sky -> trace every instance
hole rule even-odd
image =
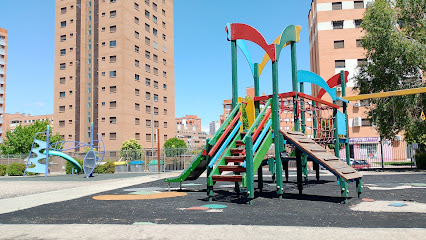
[[[223,111],[223,99],[231,99],[231,46],[226,37],[225,27],[227,23],[245,23],[257,29],[270,44],[289,24],[301,25],[302,29],[300,41],[297,45],[297,65],[299,70],[310,70],[309,54],[308,16],[311,0],[270,0],[266,1],[250,0],[174,0],[174,24],[175,90],[176,118],[187,115],[198,115],[202,120],[203,129],[208,129],[209,122],[218,120]],[[29,113],[33,115],[53,114],[54,48],[55,0],[34,1],[30,0],[15,1],[7,0],[0,0],[0,27],[9,30],[6,90],[6,113]],[[291,75],[290,48],[285,48],[281,53],[279,65],[279,92],[291,92]],[[238,56],[238,87],[239,95],[245,97],[246,87],[254,86],[250,68],[240,50]],[[270,61],[266,66],[260,78],[260,93],[272,94],[271,69]],[[254,62],[261,62],[264,54],[263,50],[254,43],[248,42],[247,46]],[[306,92],[310,92],[309,85]]]

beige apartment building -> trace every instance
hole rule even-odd
[[[176,137],[179,139],[184,140],[190,150],[191,149],[200,148],[206,145],[206,139],[210,137],[207,133],[202,131],[202,126],[201,119],[196,115],[187,115],[184,117],[176,118]]]
[[[0,114],[0,143],[3,142],[4,134],[6,130],[5,130],[3,121],[4,121],[5,112],[6,86],[6,81],[7,59],[7,50],[8,34],[8,30],[1,28],[0,29],[0,107],[1,105]]]
[[[311,71],[320,75],[325,81],[342,70],[350,72],[348,78],[349,82],[346,85],[346,95],[349,96],[358,94],[353,88],[355,83],[353,76],[356,74],[358,66],[366,62],[364,49],[362,48],[360,40],[363,35],[360,25],[362,22],[363,15],[371,1],[360,1],[342,0],[338,1],[326,0],[312,0],[311,7],[308,18],[309,24],[309,33],[310,53]],[[366,107],[370,105],[368,101],[363,101],[359,102],[350,102],[348,109],[348,119],[351,153],[351,157],[357,159],[365,159],[375,161],[380,159],[380,138],[377,132],[367,118]],[[397,136],[394,142],[386,141],[383,147],[383,151],[385,160],[406,160],[405,154],[396,154],[399,152],[405,152],[405,144],[401,144],[402,136]],[[317,85],[312,85],[312,95],[317,96],[320,89]],[[336,87],[338,96],[341,96],[342,92],[341,85]],[[331,101],[331,99],[327,94],[322,98]]]
[[[99,133],[104,141],[107,152],[119,150],[123,141],[133,138],[138,140],[144,148],[156,147],[156,129],[160,129],[160,143],[175,136],[175,110],[173,4],[173,0],[56,0],[55,41],[55,58],[54,109],[55,132],[59,132],[67,140],[86,142],[90,141],[90,123],[94,122],[94,134]]]
[[[14,129],[20,125],[23,126],[27,126],[32,124],[37,121],[42,121],[47,119],[49,122],[50,127],[54,127],[54,125],[53,114],[45,115],[38,115],[32,116],[31,114],[19,113],[15,113],[11,114],[7,113],[4,116],[4,126],[5,132],[11,130],[9,131],[14,131]]]

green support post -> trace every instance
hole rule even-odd
[[[277,193],[280,199],[282,199],[283,190],[282,169],[282,164],[280,150],[281,139],[280,137],[280,127],[279,114],[278,91],[279,91],[278,86],[278,61],[274,61],[272,64],[272,71],[273,93],[272,108],[273,128],[274,132],[275,156],[275,164],[277,189]]]
[[[334,151],[337,158],[340,158],[339,147],[339,143],[338,128],[337,113],[337,109],[333,109],[333,115],[334,119],[333,122],[334,134],[335,144],[334,142],[335,147]],[[336,102],[334,99],[333,104],[336,104]]]
[[[259,74],[258,63],[254,63],[254,71],[253,75],[254,81],[254,91],[255,97],[260,96],[259,78]],[[255,106],[255,117],[257,117],[259,115],[260,111],[260,106],[259,101],[255,101],[257,102],[254,102]]]
[[[314,139],[317,135],[317,120],[316,111],[313,111],[313,131]],[[320,174],[319,169],[320,171],[319,163],[318,163],[315,161],[313,161],[313,167],[316,173],[316,179],[318,182],[320,178]],[[313,108],[315,108],[316,104],[315,100],[314,102],[313,100],[312,103]]]
[[[342,178],[340,178],[339,183],[340,184],[341,196],[342,197],[344,198],[344,203],[347,204],[348,202],[348,194],[349,192],[348,185],[347,181]]]
[[[232,40],[231,43],[231,48],[232,68],[232,109],[233,107],[234,109],[238,102],[238,85],[237,66],[237,47],[236,40]]]
[[[249,202],[250,205],[252,205],[252,201],[254,198],[254,173],[253,169],[254,165],[253,160],[253,148],[252,137],[248,135],[248,139],[246,145],[246,170],[247,190],[247,195]]]
[[[292,90],[297,93],[298,92],[297,75],[297,69],[296,50],[296,44],[295,42],[291,42],[291,60],[292,80]],[[296,104],[295,104],[298,99],[297,94],[294,98],[295,101],[293,105],[294,105],[294,130],[296,131],[300,131],[300,124],[298,116],[298,109]]]
[[[301,114],[300,112],[301,118],[301,127],[302,133],[306,134],[306,126],[305,115],[304,106],[304,102],[301,102],[300,104]],[[303,153],[302,154],[302,169],[304,177],[304,181],[308,181],[308,174],[307,159],[307,155]],[[300,92],[303,93],[304,93],[304,84],[302,81],[300,84]]]
[[[345,144],[346,156],[346,161],[349,166],[350,164],[350,154],[349,135],[348,117],[347,108],[347,103],[345,102],[343,102],[343,110],[345,115],[346,121],[346,140]],[[340,78],[342,90],[342,97],[345,97],[346,95],[346,91],[345,74],[343,70],[340,73]]]
[[[359,179],[357,180],[356,181],[356,186],[358,197],[359,198],[360,198],[363,191],[362,180],[363,179]]]
[[[207,139],[206,153],[207,153],[206,157],[207,179],[207,195],[209,199],[209,203],[210,201],[211,203],[213,195],[213,184],[214,184],[213,182],[211,186],[210,184],[209,177],[211,172],[213,169],[208,166],[209,164],[210,158],[208,154],[210,151],[213,145],[209,143],[209,140],[211,139]]]

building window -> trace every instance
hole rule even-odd
[[[151,127],[151,120],[146,120],[146,127]]]
[[[356,47],[362,47],[362,44],[360,39],[356,39]]]
[[[146,140],[147,142],[151,142],[151,134],[146,134]]]
[[[362,23],[362,19],[357,19],[359,20],[354,20],[355,26],[355,28],[360,28]]]
[[[163,8],[162,10],[162,15],[165,16],[166,16],[166,12]]]
[[[145,57],[148,59],[150,59],[150,52],[149,51],[145,51]]]
[[[61,56],[66,55],[66,49],[62,49],[61,48],[60,53]]]
[[[110,0],[110,3],[115,3],[117,1],[115,0]]]
[[[139,40],[139,32],[135,31],[134,34],[135,38],[138,38]]]
[[[158,30],[154,28],[153,29],[153,35],[156,36],[158,35]]]
[[[335,49],[344,48],[344,40],[337,40],[339,41],[334,41],[334,47]]]
[[[110,11],[110,18],[115,18],[116,16],[116,11],[114,10],[115,11]]]
[[[110,122],[108,123],[112,124],[116,124],[116,117],[111,117],[109,118],[110,120],[109,119]]]
[[[139,67],[139,60],[135,60],[135,67]]]
[[[138,96],[140,95],[140,90],[139,89],[135,89],[135,95]]]
[[[158,81],[154,81],[154,88],[157,89],[158,89]]]
[[[110,26],[110,33],[112,33],[116,32],[116,25],[112,26]]]
[[[60,98],[65,98],[65,92],[60,92],[59,95]]]
[[[152,5],[154,11],[157,11],[157,5],[158,4],[154,3]]]
[[[145,3],[148,7],[150,4],[149,3],[150,1],[149,0],[145,0]]]
[[[61,23],[61,28],[62,28],[66,27],[66,21],[61,21],[60,25]]]
[[[168,139],[168,135],[164,135],[164,141],[167,141]]]
[[[116,55],[112,56],[110,56],[110,63],[115,63],[116,61]]]
[[[135,103],[135,110],[139,111],[140,109],[140,104],[139,103]]]
[[[345,60],[335,60],[335,68],[345,68]]]
[[[117,89],[117,87],[115,86],[110,86],[110,93],[116,93]]]
[[[150,72],[150,65],[146,64],[145,67],[146,72]]]
[[[60,38],[61,43],[62,42],[66,41],[66,35],[61,35]]]
[[[150,18],[150,14],[149,11],[145,10],[145,17],[149,19]]]
[[[60,70],[62,70],[66,69],[66,63],[60,63]]]
[[[158,56],[155,54],[153,54],[153,61],[157,63],[158,61]]]
[[[135,52],[138,53],[139,53],[139,46],[135,45]]]
[[[163,59],[163,65],[167,65],[167,60],[165,59]]]
[[[65,77],[61,77],[60,80],[60,84],[65,84],[66,80],[65,81]]]
[[[164,128],[167,128],[167,122],[164,122]]]
[[[111,140],[115,140],[117,138],[117,134],[114,132],[113,132],[109,134],[109,139]]]
[[[151,96],[150,92],[146,92],[146,100],[150,100]]]
[[[135,133],[135,138],[136,140],[140,140],[140,133]]]
[[[154,101],[157,102],[158,102],[158,95],[156,94],[154,94]]]
[[[114,41],[110,41],[110,47],[113,48],[111,47],[116,47],[116,40],[112,40]]]
[[[333,24],[333,29],[343,29],[343,21],[334,21],[332,22]]]
[[[65,112],[65,106],[59,106],[59,112]]]
[[[342,8],[342,2],[333,2],[332,5],[332,10],[341,10]]]
[[[135,10],[139,11],[139,4],[135,3],[134,2],[134,6]]]
[[[139,81],[140,77],[140,75],[139,74],[135,74],[135,80],[138,81]]]
[[[140,118],[135,118],[135,125],[140,125]]]
[[[61,14],[66,14],[67,10],[66,7],[62,7],[61,10]]]
[[[59,127],[64,127],[65,126],[65,122],[66,121],[62,120],[60,121],[59,122]]]
[[[157,23],[157,18],[154,14],[153,16],[153,21],[156,25]]]
[[[167,90],[167,85],[165,84],[163,84],[163,90]]]
[[[149,46],[150,46],[150,39],[147,37],[145,37],[145,44]]]
[[[167,78],[167,72],[165,71],[163,71],[163,77],[166,78]]]
[[[154,66],[153,71],[154,75],[157,76],[158,76],[158,68],[155,68]]]
[[[163,20],[162,25],[163,26],[161,27],[166,28],[166,24]]]
[[[159,128],[159,121],[154,121],[154,126],[155,128]]]
[[[357,65],[360,66],[367,65],[367,59],[357,59]]]
[[[163,102],[167,103],[167,97],[163,97]]]
[[[149,24],[146,24],[145,22],[145,30],[146,32],[150,32],[150,28]]]
[[[158,43],[155,41],[153,41],[153,48],[157,50],[158,50]]]
[[[162,50],[165,54],[167,52],[167,48],[164,46],[163,45]]]
[[[146,112],[147,114],[151,114],[151,106],[148,106],[147,104],[146,108]]]
[[[158,107],[154,107],[154,115],[158,115]]]
[[[134,22],[137,24],[139,24],[139,18],[135,17],[134,18]]]
[[[163,112],[164,115],[167,115],[167,109],[164,109]]]
[[[116,71],[110,71],[110,76],[111,78],[115,78],[116,76]]]
[[[364,8],[364,1],[354,1],[354,9],[360,9]]]

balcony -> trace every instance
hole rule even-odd
[[[4,94],[4,88],[2,87],[0,87],[0,94]]]
[[[0,67],[0,74],[5,74],[5,72],[3,67]]]
[[[0,53],[1,55],[5,55],[5,48],[0,47]]]
[[[5,59],[4,58],[0,58],[0,64],[4,65],[5,63]]]
[[[0,84],[4,84],[4,77],[0,77]]]
[[[6,44],[6,40],[4,39],[0,39],[0,45],[1,45],[5,46]]]
[[[0,124],[3,124],[3,118],[0,118]]]

